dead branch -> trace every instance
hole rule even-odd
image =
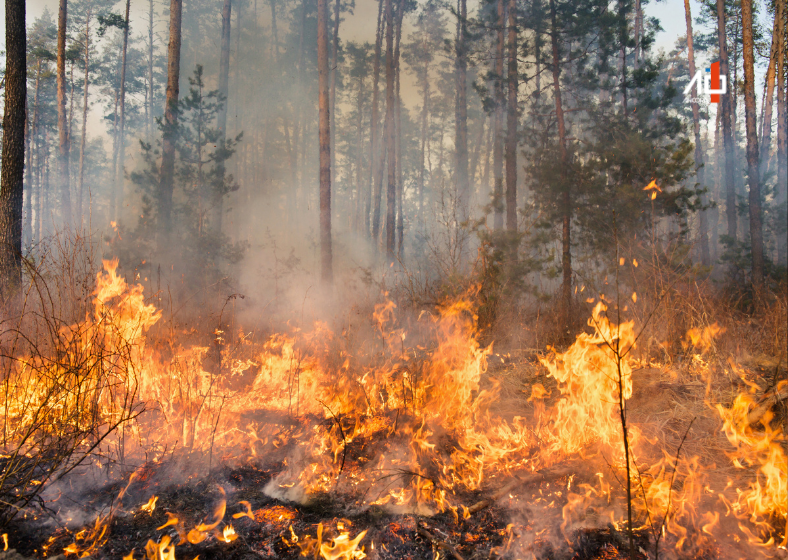
[[[433,545],[446,551],[456,559],[454,560],[464,560],[463,556],[456,550],[456,548],[446,541],[439,539],[424,527],[418,525],[417,529],[417,533],[421,536],[430,541]]]

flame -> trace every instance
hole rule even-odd
[[[223,529],[221,536],[217,537],[220,541],[224,542],[229,543],[237,539],[239,535],[235,531],[232,525],[226,525]]]
[[[311,556],[315,558],[321,557],[325,560],[360,560],[367,557],[363,547],[358,547],[368,531],[363,531],[351,540],[349,532],[343,530],[336,538],[324,541],[323,536],[324,528],[321,522],[317,527],[317,536],[314,538],[308,535],[299,538],[290,525],[291,542],[300,548],[302,556]]]
[[[158,498],[157,496],[152,496],[149,500],[145,505],[141,506],[140,510],[146,512],[148,512],[151,516],[155,509]]]

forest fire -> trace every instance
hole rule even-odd
[[[60,545],[64,554],[80,557],[100,555],[118,515],[147,516],[157,523],[144,547],[145,559],[171,559],[182,546],[236,542],[252,526],[265,526],[279,538],[273,545],[311,557],[330,559],[386,557],[385,538],[369,515],[411,520],[415,529],[391,531],[403,540],[408,533],[420,535],[432,546],[460,557],[452,542],[464,539],[468,548],[484,542],[500,547],[500,555],[539,557],[552,547],[588,547],[579,535],[593,535],[603,545],[596,558],[613,558],[626,547],[627,507],[632,506],[633,535],[646,546],[651,537],[667,556],[699,557],[734,539],[771,551],[786,545],[786,458],[783,433],[768,411],[753,423],[755,383],[729,407],[715,406],[730,448],[726,451],[736,469],[754,474],[754,480],[734,476],[723,482],[714,476],[714,467],[678,449],[648,439],[635,423],[623,435],[621,416],[638,383],[634,354],[637,332],[633,320],[617,324],[608,318],[608,304],[596,303],[586,331],[564,352],[554,351],[540,359],[545,378],[521,390],[531,396],[518,416],[500,407],[500,383],[487,367],[493,347],[478,344],[472,292],[409,321],[400,319],[392,300],[375,306],[369,336],[351,346],[320,323],[312,331],[272,335],[259,347],[239,337],[237,346],[223,346],[220,365],[208,361],[209,347],[179,347],[167,361],[148,336],[161,313],[145,301],[142,286],[129,286],[117,273],[117,261],[106,261],[97,281],[92,314],[70,329],[69,350],[81,356],[91,344],[102,344],[105,363],[89,371],[107,373],[109,380],[82,379],[80,387],[51,385],[58,375],[20,360],[7,411],[22,429],[43,416],[53,429],[67,429],[55,421],[88,393],[93,413],[110,423],[123,407],[141,412],[128,416],[123,430],[106,437],[105,449],[123,450],[127,460],[149,453],[160,456],[133,474],[107,513]],[[267,471],[256,488],[269,505],[255,510],[254,500],[230,498],[222,484],[214,484],[215,506],[202,521],[190,521],[194,513],[176,511],[159,492],[139,504],[123,503],[124,495],[136,485],[150,486],[151,470],[167,470],[163,449],[179,447],[193,455],[221,457],[233,464],[259,465]],[[328,500],[340,503],[345,515],[357,518],[312,526],[314,537],[304,533],[303,513]],[[506,524],[505,538],[458,529],[492,506]],[[629,459],[633,485],[629,500],[621,485]],[[420,525],[429,518],[441,519],[450,532]],[[20,439],[17,449],[28,455],[36,453],[35,445]],[[52,536],[46,549],[56,551],[65,534]],[[695,345],[708,344],[707,336],[689,334]],[[234,495],[249,483],[232,483]],[[78,425],[82,416],[64,416]],[[134,433],[133,441],[123,441],[124,433]]]

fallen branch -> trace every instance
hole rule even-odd
[[[779,402],[788,399],[788,382],[782,382],[765,394],[753,407],[748,414],[747,419],[748,424],[752,425],[758,422],[766,413],[773,406]]]
[[[446,541],[439,539],[424,527],[418,525],[417,530],[418,534],[431,542],[435,546],[443,549],[453,556],[457,560],[464,560],[463,556],[456,550],[456,548]]]

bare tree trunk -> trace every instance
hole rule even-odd
[[[504,96],[503,91],[504,69],[504,37],[505,19],[504,0],[497,0],[497,42],[495,60],[495,80],[494,87],[495,111],[493,163],[494,170],[494,189],[493,193],[494,227],[495,231],[503,229],[503,210],[504,204],[503,193],[503,125]]]
[[[697,180],[701,188],[705,187],[705,176],[702,144],[700,135],[699,106],[694,100],[697,96],[697,89],[693,85],[692,96],[693,100],[692,104],[693,124],[695,143],[695,159]],[[708,239],[708,217],[705,210],[701,210],[699,214],[699,229],[701,261],[704,266],[708,266],[710,262]],[[695,76],[696,70],[694,55],[694,49],[690,0],[684,0],[686,25],[687,30],[688,59],[690,76]],[[701,202],[704,206],[707,198],[702,194]]]
[[[159,249],[162,253],[167,249],[172,227],[172,205],[174,182],[175,150],[175,140],[177,124],[179,92],[179,75],[181,38],[182,0],[170,0],[170,15],[168,57],[168,76],[162,146],[162,158],[159,191],[159,215],[158,232],[160,237]]]
[[[386,38],[386,124],[387,166],[387,197],[386,220],[386,254],[388,263],[393,263],[395,255],[395,225],[396,169],[395,132],[394,120],[395,114],[395,71],[394,48],[394,25],[393,0],[385,0]]]
[[[455,135],[457,192],[459,207],[459,216],[462,221],[466,221],[469,217],[470,187],[468,171],[467,106],[467,0],[458,0],[458,19],[456,49],[455,57],[457,87],[455,125]]]
[[[32,201],[34,192],[33,154],[35,150],[34,136],[36,133],[38,125],[38,114],[39,92],[41,69],[41,59],[38,58],[36,68],[36,76],[34,92],[34,103],[32,119],[30,119],[29,111],[26,113],[27,119],[28,133],[26,137],[27,158],[25,183],[26,183],[26,212],[25,229],[26,227],[25,239],[27,243],[32,245],[34,241],[33,215],[33,205]],[[40,215],[36,214],[36,221],[40,220]]]
[[[757,304],[763,295],[764,281],[764,259],[763,232],[759,168],[759,151],[757,131],[757,120],[755,94],[755,89],[752,0],[741,0],[742,18],[745,111],[747,145],[746,153],[748,168],[750,235],[752,254],[752,280]]]
[[[619,35],[621,75],[621,92],[623,113],[625,117],[628,115],[628,105],[627,84],[628,78],[627,73],[626,44],[628,37],[628,28],[626,8],[628,3],[624,0],[619,0]]]
[[[0,303],[10,310],[17,307],[22,287],[22,235],[25,144],[26,98],[27,94],[25,0],[6,0],[5,9],[6,46],[5,89],[2,146],[2,163],[0,169]]]
[[[219,146],[224,147],[226,140],[226,133],[228,102],[231,29],[231,15],[232,9],[231,0],[224,0],[222,11],[221,46],[219,66],[218,90],[223,99],[222,106],[217,115],[217,127],[219,135]],[[211,216],[211,227],[216,234],[220,234],[222,230],[225,171],[225,160],[220,160],[217,172],[218,177],[212,193]]]
[[[119,117],[118,140],[118,154],[116,184],[117,201],[115,219],[119,219],[123,205],[124,197],[124,187],[125,175],[124,171],[125,161],[125,94],[128,44],[130,0],[126,0],[125,17],[125,24],[123,37],[120,89],[119,98]]]
[[[148,138],[150,142],[153,138],[154,124],[154,87],[153,70],[154,48],[154,5],[153,0],[149,0],[148,54],[148,84],[149,110],[147,125]]]
[[[777,197],[778,212],[786,216],[788,197],[788,114],[786,104],[786,90],[788,86],[786,82],[786,51],[785,46],[788,41],[785,24],[786,14],[786,0],[776,0],[775,17],[779,22],[777,34],[780,38],[780,44],[782,48],[778,48],[777,59],[777,186],[778,190]],[[784,266],[788,260],[788,237],[784,231],[778,235],[778,253],[777,260],[778,264]]]
[[[328,286],[333,282],[331,224],[331,161],[329,100],[328,33],[328,17],[327,0],[317,0],[317,37],[319,113],[319,184],[321,267],[321,281]]]
[[[336,152],[335,148],[336,144],[336,85],[338,69],[339,28],[340,26],[340,0],[335,0],[334,10],[331,57],[330,74],[330,110],[331,150],[331,181],[334,186],[336,183]]]
[[[403,200],[402,159],[401,110],[402,105],[400,93],[400,49],[405,3],[401,0],[397,4],[397,14],[396,19],[394,65],[395,69],[395,154],[396,210],[396,237],[395,242],[398,258],[402,263],[404,256],[403,245],[404,233]]]
[[[370,170],[370,180],[374,201],[374,209],[372,215],[371,231],[373,241],[377,243],[379,232],[381,208],[382,180],[378,178],[378,169],[383,167],[383,159],[379,156],[380,150],[378,146],[379,141],[377,137],[379,122],[379,88],[380,66],[383,34],[386,23],[382,18],[383,7],[385,0],[379,0],[378,21],[375,49],[373,63],[373,90],[370,159],[371,163]],[[369,206],[366,211],[368,217],[370,213]]]
[[[67,10],[67,0],[60,0],[59,5],[57,41],[57,97],[58,119],[59,145],[58,172],[58,182],[61,199],[62,215],[65,225],[71,226],[71,209],[69,185],[69,144],[66,109],[66,78],[65,73]]]
[[[778,54],[778,50],[781,46],[778,33],[779,29],[779,22],[775,16],[769,62],[765,81],[764,94],[764,99],[762,105],[762,125],[760,138],[761,144],[759,149],[760,163],[760,174],[761,178],[765,177],[769,167],[772,133],[772,124],[776,75],[776,70]]]
[[[363,180],[363,156],[364,148],[363,144],[364,138],[363,129],[364,117],[363,112],[364,90],[364,76],[362,73],[358,78],[357,113],[356,163],[356,208],[354,214],[354,231],[361,232],[363,221],[363,211],[366,202],[365,198],[366,192],[365,186]]]
[[[507,132],[505,160],[506,172],[506,226],[509,231],[517,231],[517,135],[518,113],[517,101],[518,81],[516,0],[509,0],[508,57],[508,80]]]
[[[725,0],[717,0],[718,37],[720,61],[720,75],[725,77],[728,87],[728,94],[719,96],[722,107],[722,121],[725,167],[726,202],[727,234],[734,243],[737,238],[737,220],[734,163],[734,149],[731,122],[731,95],[734,88],[729,79],[728,56],[727,50]]]
[[[429,60],[426,60],[423,70],[423,94],[421,116],[420,151],[420,155],[418,187],[418,218],[419,228],[423,229],[425,225],[424,208],[425,166],[425,161],[427,146],[428,119],[430,100],[430,78],[429,73],[430,69]]]
[[[84,62],[83,105],[81,132],[79,164],[79,171],[77,191],[77,218],[79,226],[83,226],[84,210],[84,180],[87,130],[86,128],[89,98],[89,75],[90,53],[90,21],[92,14],[92,5],[87,5],[84,40]]]
[[[550,0],[552,60],[553,90],[555,101],[559,138],[559,149],[561,160],[562,202],[561,200],[562,220],[562,311],[565,334],[569,334],[571,328],[572,308],[571,286],[572,280],[571,247],[571,219],[572,209],[570,188],[566,173],[569,162],[566,140],[566,132],[560,83],[560,60],[558,38],[557,16],[555,0]]]

